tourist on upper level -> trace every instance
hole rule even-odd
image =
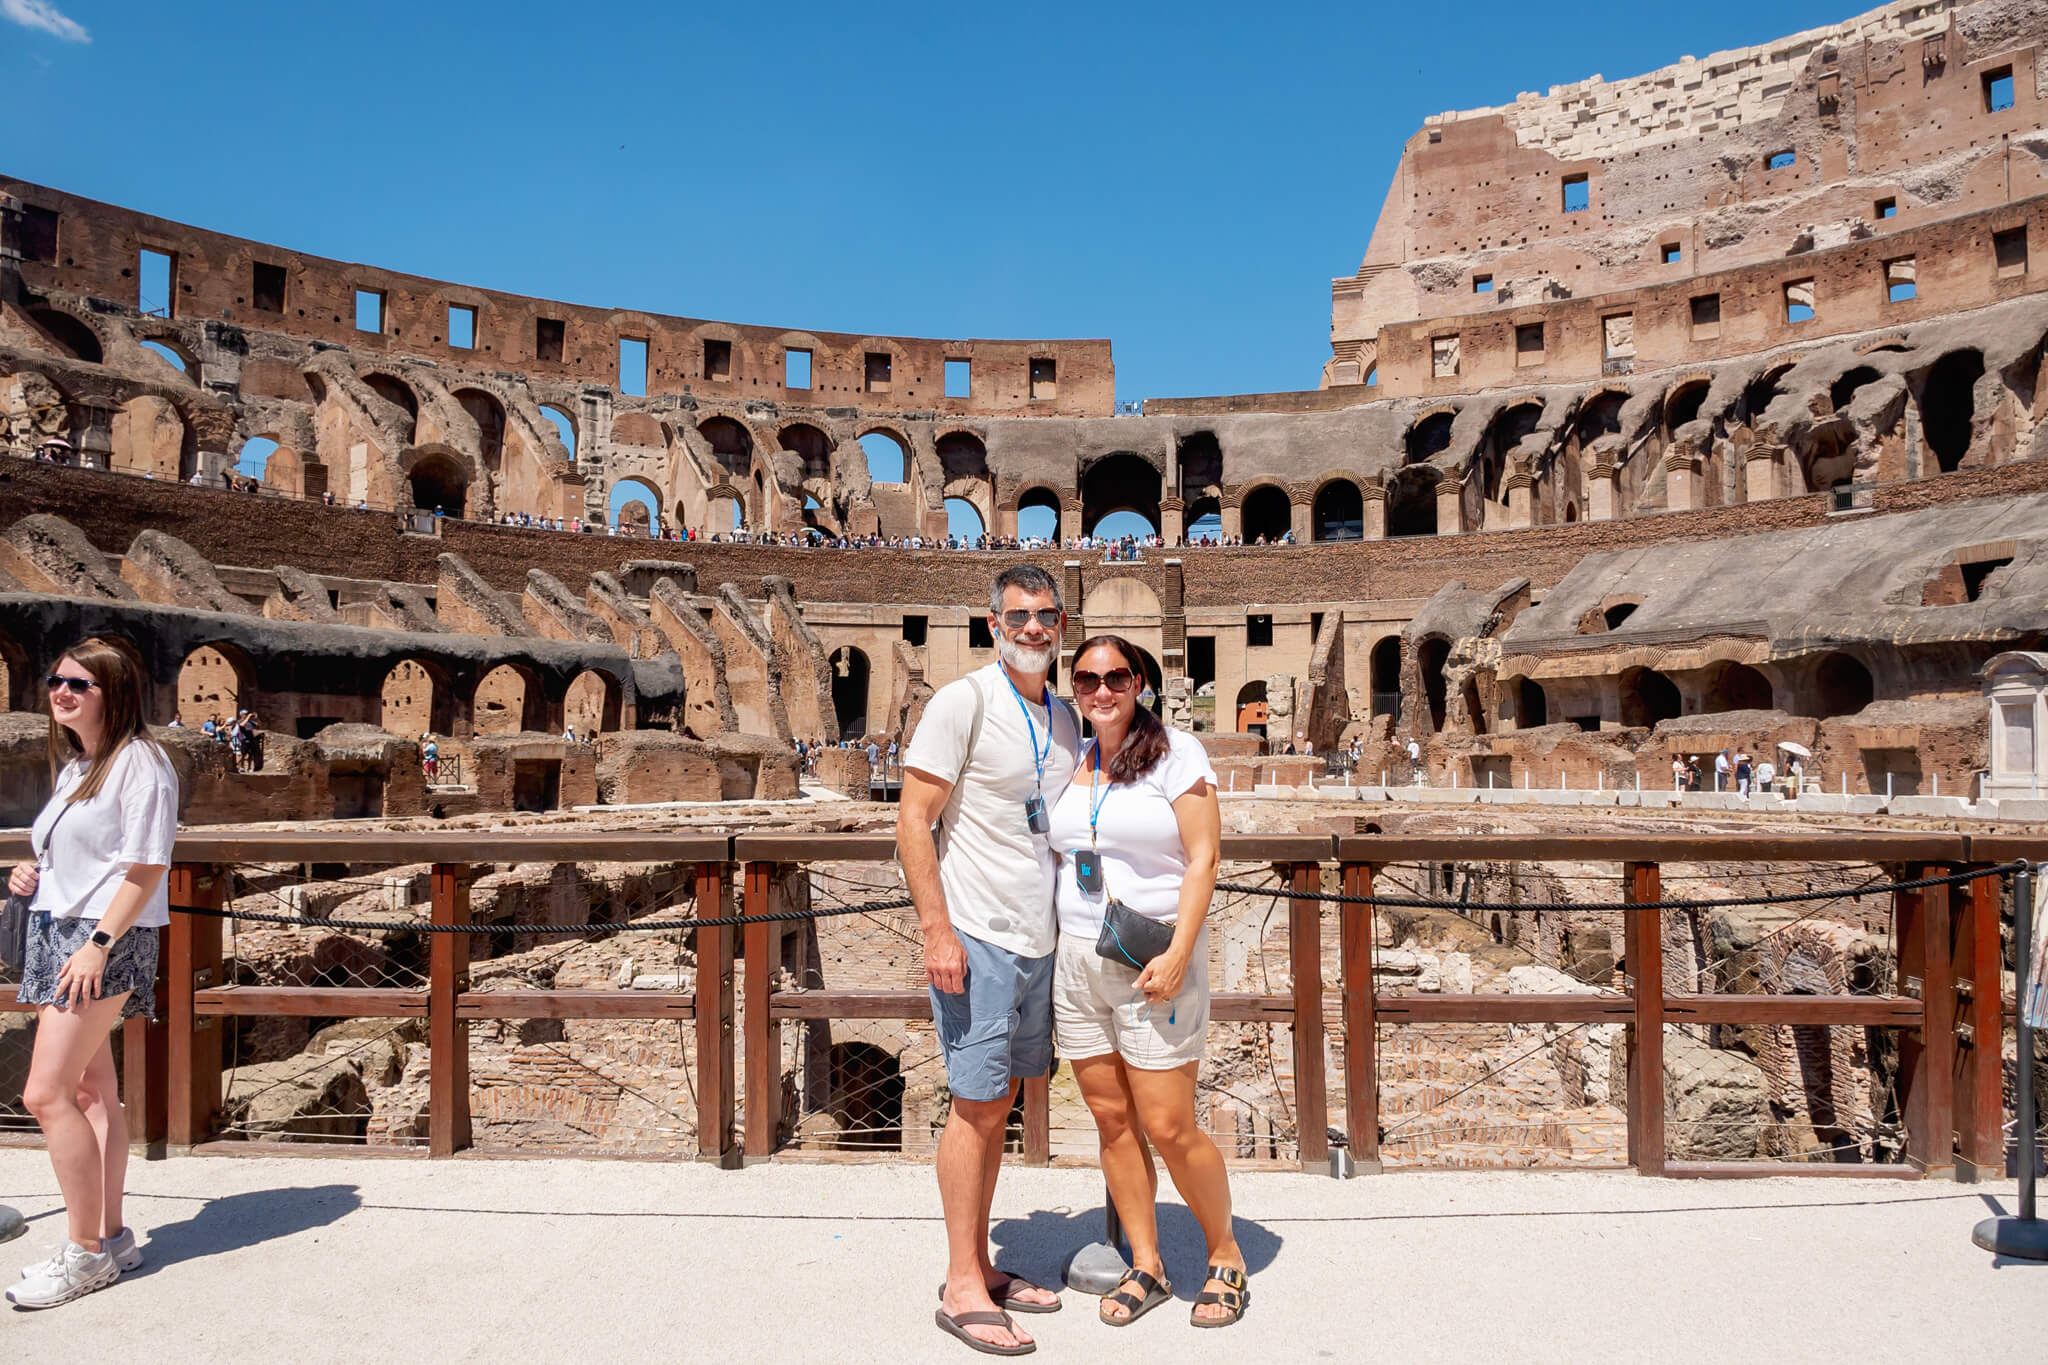
[[[1714,791],[1719,792],[1729,790],[1732,785],[1734,769],[1733,751],[1725,747],[1716,756],[1714,763],[1715,783]]]
[[[1232,1230],[1230,1189],[1221,1154],[1201,1126],[1195,1103],[1210,1013],[1206,920],[1219,866],[1221,823],[1215,772],[1199,739],[1168,728],[1138,701],[1145,675],[1141,652],[1118,635],[1101,635],[1084,642],[1074,657],[1071,686],[1094,735],[1052,818],[1052,844],[1062,858],[1056,892],[1060,935],[1052,983],[1057,1050],[1067,1060],[1098,1127],[1103,1175],[1131,1248],[1131,1268],[1097,1310],[1103,1322],[1123,1327],[1172,1297],[1157,1228],[1155,1148],[1207,1240],[1206,1282],[1190,1316],[1195,1327],[1222,1327],[1241,1318],[1249,1300],[1245,1261]]]
[[[988,624],[997,641],[998,661],[944,686],[932,697],[907,749],[896,834],[900,861],[923,935],[923,954],[952,1102],[936,1161],[948,1243],[948,1267],[936,1320],[941,1329],[981,1352],[1015,1355],[1036,1347],[1010,1314],[1058,1311],[1058,1295],[994,1266],[989,1251],[989,1215],[1007,1122],[1021,1079],[1048,1075],[1051,1062],[1055,858],[1047,841],[1051,811],[1064,794],[1080,752],[1079,724],[1070,707],[1054,698],[1047,681],[1067,618],[1057,581],[1041,567],[1016,564],[997,576],[990,595]]]
[[[1735,759],[1735,779],[1737,794],[1746,801],[1750,793],[1753,771],[1751,756],[1746,753],[1738,753]]]
[[[6,1297],[20,1308],[50,1308],[107,1286],[143,1259],[121,1209],[130,1140],[108,1034],[125,1017],[153,1016],[159,930],[168,923],[167,875],[177,828],[179,782],[167,755],[147,733],[142,710],[145,675],[138,653],[123,639],[91,638],[64,652],[47,679],[50,714],[48,745],[55,791],[32,825],[33,860],[13,867],[8,890],[32,898],[19,1001],[38,1007],[34,1046],[23,1097],[43,1133],[65,1206],[67,1239],[48,1260],[28,1268]]]

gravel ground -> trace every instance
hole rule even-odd
[[[53,1312],[6,1312],[0,1331],[10,1359],[39,1362],[290,1360],[297,1362],[701,1360],[966,1361],[971,1354],[932,1325],[943,1240],[931,1170],[921,1165],[766,1165],[735,1173],[661,1162],[189,1158],[134,1166],[129,1214],[149,1262],[110,1289]],[[1990,1200],[2011,1210],[2013,1186],[1829,1180],[1673,1182],[1606,1173],[1458,1173],[1374,1176],[1340,1184],[1315,1176],[1242,1173],[1235,1178],[1241,1241],[1253,1266],[1254,1302],[1245,1322],[1222,1333],[1192,1330],[1185,1303],[1200,1287],[1201,1247],[1185,1208],[1170,1202],[1161,1213],[1178,1303],[1114,1334],[1076,1294],[1061,1314],[1021,1319],[1048,1357],[1126,1362],[1207,1360],[1736,1361],[2039,1361],[2048,1324],[2048,1264],[1995,1265],[1969,1241]],[[995,1236],[1002,1264],[1050,1280],[1072,1248],[1100,1234],[1099,1181],[1086,1170],[1008,1170],[997,1197]],[[29,1233],[0,1252],[3,1273],[48,1251],[62,1231],[53,1178],[40,1151],[0,1149],[0,1200],[30,1216]]]

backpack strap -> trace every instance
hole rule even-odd
[[[977,680],[977,674],[971,673],[964,678],[974,695],[974,714],[967,747],[959,775],[952,787],[939,821],[941,840],[953,825],[963,797],[967,774],[983,730],[986,706],[986,694]],[[945,849],[941,846],[940,851],[942,856]]]

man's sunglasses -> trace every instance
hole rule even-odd
[[[57,674],[47,675],[44,681],[48,691],[55,692],[61,688],[67,689],[74,695],[84,695],[98,685],[94,679]]]
[[[1021,630],[1028,626],[1035,617],[1037,623],[1048,630],[1058,628],[1063,613],[1055,607],[1035,610],[1019,609],[1004,611],[1000,618],[1005,627],[1013,631]]]
[[[1105,688],[1112,693],[1121,695],[1132,690],[1136,680],[1133,671],[1124,667],[1102,674],[1086,671],[1077,671],[1072,674],[1073,691],[1077,696],[1091,694],[1100,688]]]

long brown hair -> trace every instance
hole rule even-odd
[[[68,798],[70,802],[86,801],[97,795],[115,758],[131,740],[153,745],[144,721],[142,702],[146,675],[138,652],[130,642],[117,636],[96,636],[78,642],[58,657],[72,659],[98,682],[103,704],[103,727],[100,748],[90,759],[84,778]],[[53,711],[49,723],[48,750],[52,781],[65,764],[84,755],[83,747],[72,731],[58,722]]]
[[[1124,741],[1104,770],[1111,782],[1131,783],[1141,779],[1166,756],[1169,746],[1167,730],[1157,715],[1138,702],[1134,694],[1133,719]],[[1074,654],[1075,661],[1097,647],[1111,648],[1119,653],[1134,676],[1133,694],[1147,685],[1147,674],[1142,654],[1130,641],[1116,634],[1103,634],[1084,640]]]

